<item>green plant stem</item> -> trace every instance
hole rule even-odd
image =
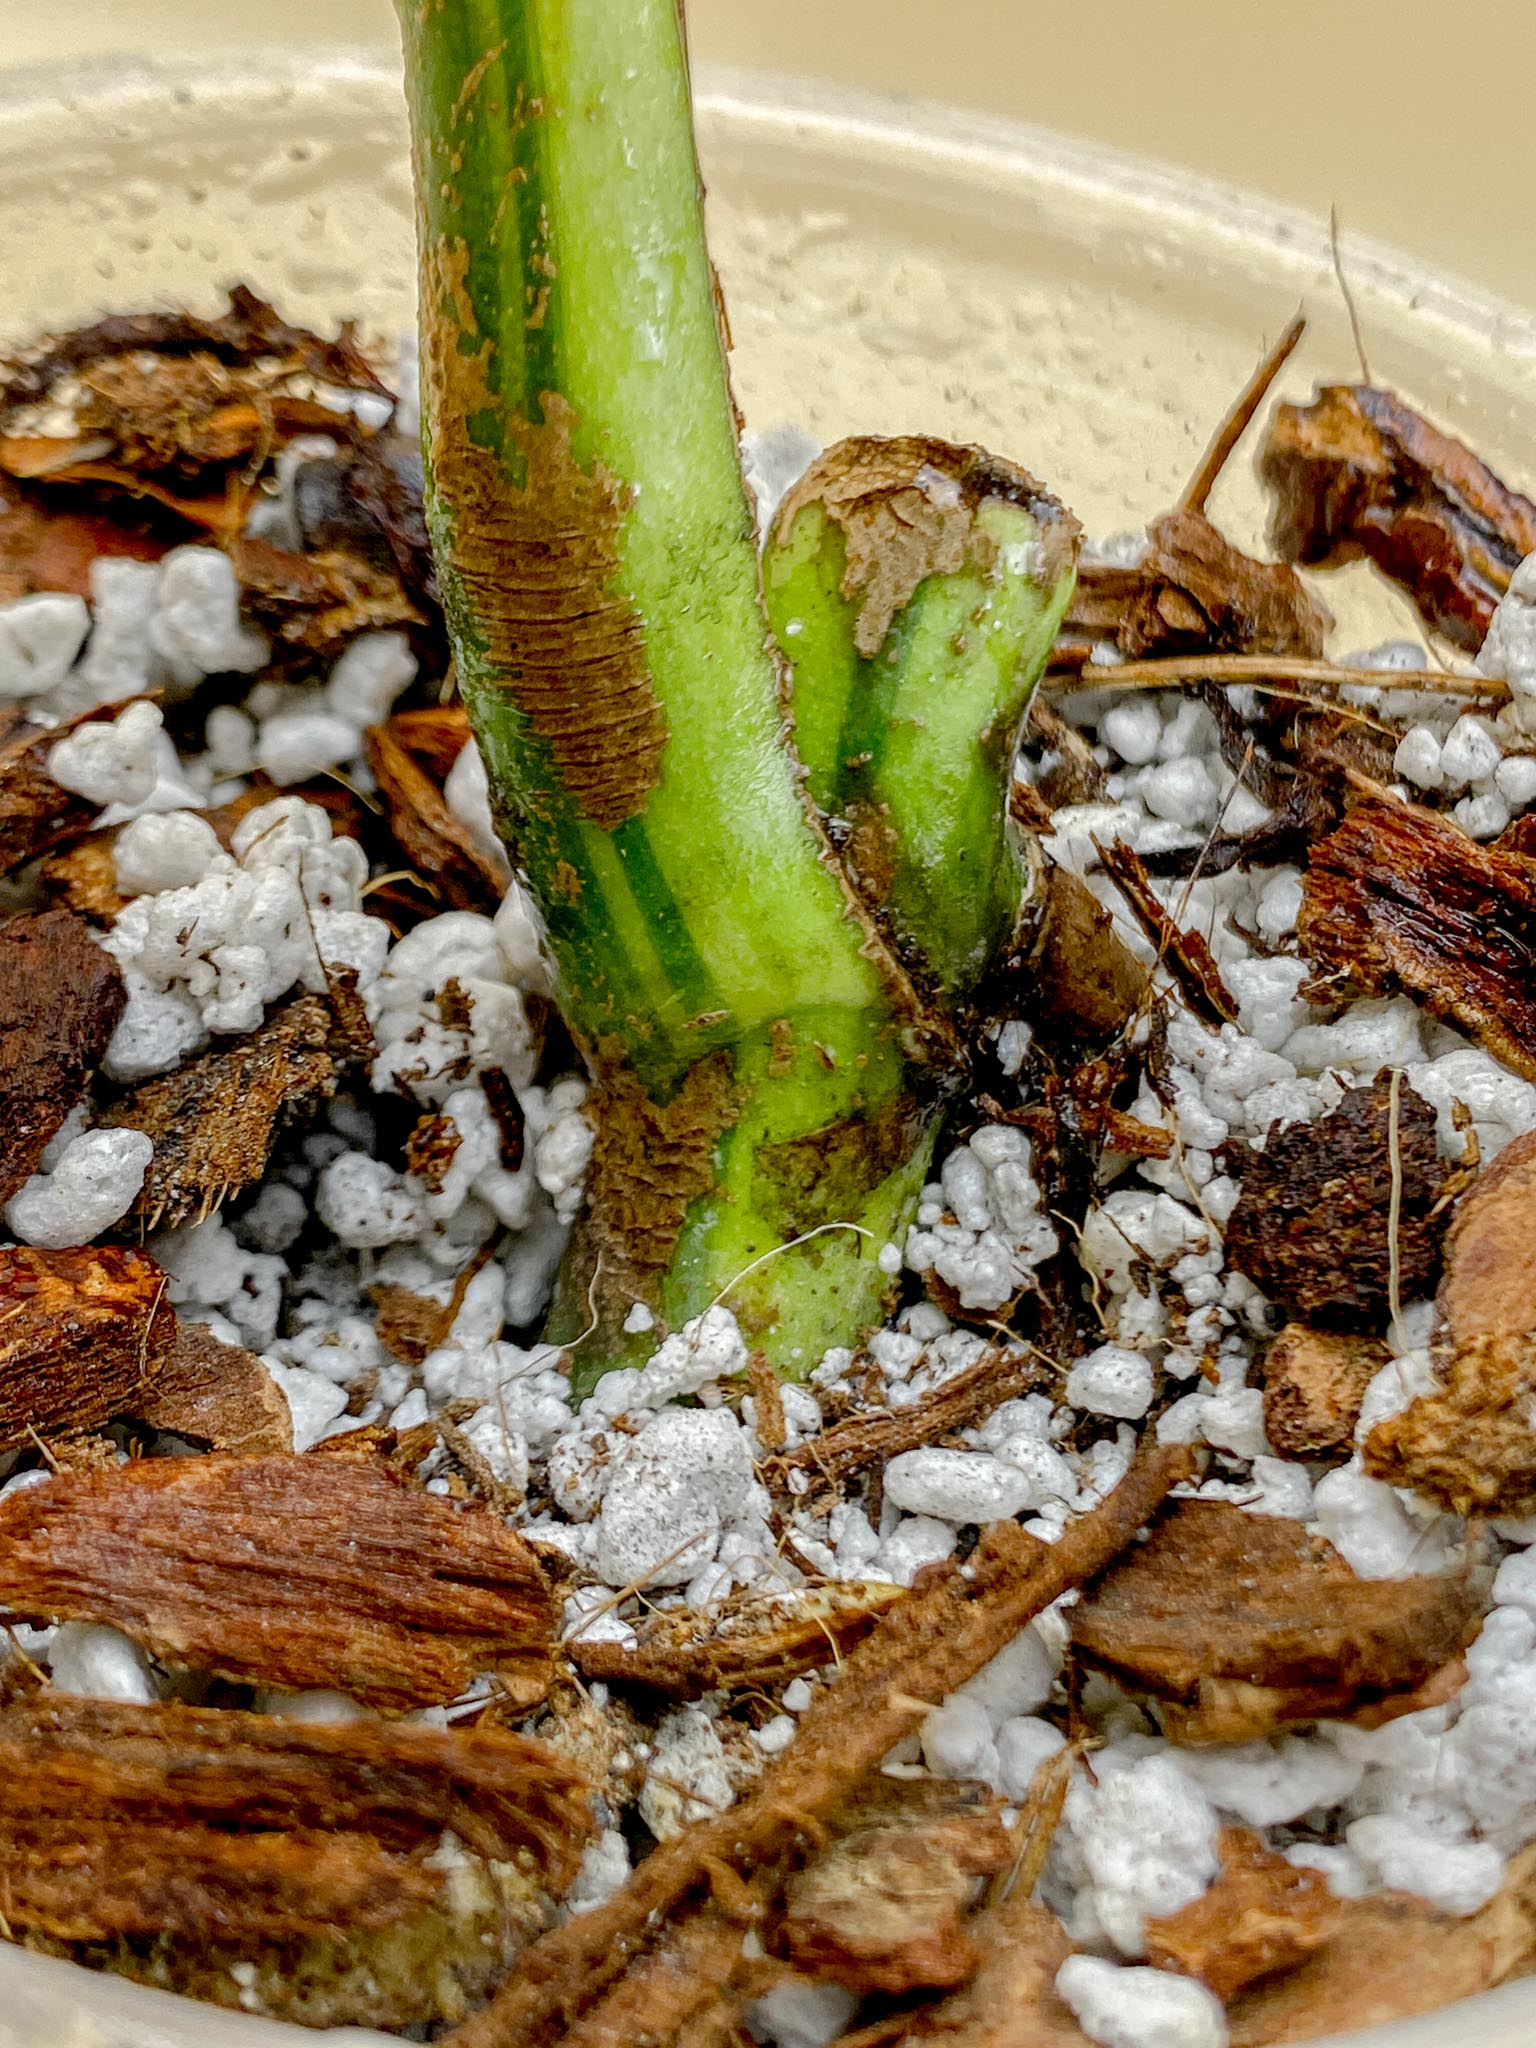
[[[954,1036],[842,862],[784,738],[780,667],[771,648],[704,231],[678,0],[400,0],[419,215],[424,436],[428,513],[461,687],[485,756],[502,829],[543,913],[562,1009],[593,1071],[597,1138],[586,1210],[563,1271],[550,1332],[564,1342],[597,1318],[576,1365],[582,1381],[651,1348],[655,1330],[626,1332],[637,1303],[672,1327],[723,1297],[781,1370],[802,1371],[880,1316],[890,1284],[877,1255],[905,1227],[929,1157]],[[926,871],[937,931],[945,848],[935,839],[912,869]],[[965,811],[971,827],[991,832],[1001,799]],[[911,686],[919,688],[924,627],[914,618]],[[934,752],[920,745],[903,770],[929,775]]]

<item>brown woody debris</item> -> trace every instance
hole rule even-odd
[[[438,1895],[447,1878],[426,1859],[447,1827],[476,1854],[506,1860],[531,1854],[556,1886],[570,1880],[592,1822],[581,1780],[544,1744],[495,1731],[451,1732],[399,1724],[317,1725],[235,1711],[118,1704],[44,1694],[0,1713],[0,1838],[6,1849],[8,1930],[72,1942],[181,1935],[225,1940],[324,1935],[386,1923]]]
[[[115,716],[123,707],[113,704],[57,726],[43,727],[31,722],[16,706],[0,706],[0,875],[6,875],[89,831],[98,814],[98,807],[61,787],[47,772],[46,762],[54,745],[82,724],[102,716]]]
[[[118,964],[95,943],[84,923],[62,911],[17,917],[0,929],[0,1205],[7,1201],[37,1168],[45,1147],[80,1100],[125,1007],[126,993]]]
[[[306,555],[241,533],[229,539],[228,551],[238,573],[245,610],[277,642],[277,650],[333,658],[359,633],[388,628],[421,628],[427,621],[401,585],[396,574],[338,550]]]
[[[541,2048],[556,2041],[664,1931],[676,1913],[734,1876],[744,1883],[762,1882],[825,1827],[855,1785],[918,1725],[931,1706],[974,1675],[1037,1613],[1102,1570],[1195,1466],[1183,1448],[1148,1448],[1102,1504],[1068,1528],[1054,1545],[1039,1544],[1012,1522],[989,1526],[963,1571],[944,1572],[906,1595],[843,1663],[837,1684],[808,1709],[789,1748],[731,1813],[693,1825],[652,1852],[617,1894],[534,1944],[487,2009],[458,2031],[455,2048]]]
[[[1455,1191],[1455,1168],[1438,1154],[1435,1113],[1411,1088],[1382,1077],[1367,1088],[1350,1089],[1329,1116],[1272,1133],[1263,1152],[1252,1152],[1241,1164],[1241,1192],[1226,1227],[1225,1246],[1229,1262],[1290,1313],[1334,1327],[1379,1331],[1392,1311],[1394,1157],[1400,1179],[1396,1241],[1399,1298],[1411,1301],[1429,1290],[1439,1266],[1442,1228],[1437,1209]]]
[[[840,1819],[847,1831],[839,1842],[788,1881],[780,1936],[784,1951],[802,1974],[840,1984],[849,1991],[896,1993],[957,1985],[973,1975],[980,1956],[965,1927],[980,1878],[997,1876],[1012,1864],[1014,1847],[989,1787],[963,1781],[885,1779],[876,1775]]]
[[[407,750],[392,724],[371,728],[366,737],[367,755],[386,807],[390,828],[408,863],[439,890],[447,904],[460,910],[495,911],[505,893],[505,875],[476,845],[467,831],[449,810],[440,789]]]
[[[1446,1245],[1447,1270],[1438,1301],[1446,1328],[1440,1351],[1441,1386],[1375,1427],[1365,1446],[1365,1464],[1372,1475],[1412,1489],[1461,1514],[1523,1515],[1536,1510],[1536,1434],[1530,1423],[1536,1392],[1536,1284],[1531,1253],[1536,1215],[1536,1134],[1526,1134],[1505,1148],[1459,1203]]]
[[[0,1249],[0,1449],[15,1449],[43,1438],[91,1433],[117,1415],[132,1414],[169,1353],[176,1328],[175,1314],[166,1298],[166,1276],[153,1260],[138,1250],[105,1248],[53,1251],[21,1246]]]
[[[286,1398],[259,1357],[216,1337],[206,1324],[181,1323],[167,1357],[132,1410],[134,1417],[152,1427],[221,1451],[249,1457],[293,1451],[292,1413]]]
[[[1293,1322],[1268,1348],[1261,1365],[1264,1390],[1264,1424],[1267,1440],[1281,1456],[1305,1460],[1349,1454],[1366,1389],[1391,1356],[1384,1341]]]
[[[1369,1708],[1380,1720],[1424,1704],[1413,1692],[1457,1657],[1478,1630],[1486,1588],[1484,1574],[1470,1567],[1451,1577],[1360,1581],[1333,1547],[1290,1519],[1253,1515],[1226,1503],[1183,1500],[1072,1611],[1073,1640],[1084,1661],[1163,1704],[1164,1729],[1178,1742],[1244,1741],[1294,1721],[1349,1717]]]
[[[886,2034],[892,2048],[1010,2048],[1091,2048],[1090,2041],[1055,1988],[1057,1973],[1075,1947],[1058,1919],[1044,1907],[1020,1894],[976,1917],[970,1931],[981,1958],[973,1982]]]
[[[1246,1829],[1229,1828],[1221,1834],[1221,1873],[1203,1896],[1168,1917],[1147,1922],[1147,1956],[1155,1966],[1199,1978],[1225,2003],[1257,1981],[1291,1969],[1333,1939],[1347,1910],[1318,1871],[1293,1865]]]
[[[496,1672],[510,1700],[531,1705],[547,1684],[554,1617],[550,1597],[528,1545],[489,1512],[454,1507],[399,1482],[376,1459],[211,1455],[201,1458],[140,1461],[89,1477],[62,1476],[0,1504],[0,1582],[12,1613],[110,1622],[168,1660],[241,1680],[292,1689],[329,1688],[381,1707],[400,1709],[448,1702],[481,1672]]]
[[[0,498],[0,605],[40,592],[59,592],[90,598],[90,565],[101,556],[127,556],[139,559],[157,560],[172,543],[120,523],[99,511],[40,504],[11,485]]]
[[[380,1339],[397,1358],[409,1364],[419,1364],[441,1343],[445,1328],[445,1312],[443,1304],[396,1283],[378,1283],[369,1292],[376,1309],[375,1328]]]
[[[1536,1080],[1536,859],[1502,846],[1479,844],[1446,817],[1390,798],[1368,798],[1353,809],[1338,830],[1313,849],[1298,925],[1301,946],[1327,977],[1320,993],[1387,994],[1404,988],[1432,1014],[1455,1023],[1523,1077]]]
[[[1114,931],[1112,919],[1082,880],[1069,870],[1046,862],[1037,930],[1027,960],[1031,1005],[1046,1028],[1064,1027],[1096,1042],[1112,1037],[1122,1029],[1141,1003],[1149,986],[1148,972]]]
[[[1392,2022],[1458,2002],[1528,1969],[1536,1947],[1536,1861],[1529,1850],[1514,1862],[1501,1892],[1477,1914],[1453,1919],[1413,1897],[1392,1893],[1341,1903],[1334,1938],[1297,1968],[1269,1978],[1238,1999],[1230,2012],[1231,2048],[1274,2048]],[[1475,2021],[1469,2039],[1481,2038]]]
[[[324,999],[308,994],[293,1001],[247,1038],[203,1053],[172,1073],[140,1083],[103,1117],[103,1124],[145,1132],[156,1147],[145,1181],[131,1213],[151,1229],[204,1220],[227,1200],[260,1180],[281,1130],[313,1115],[335,1090],[336,1068],[328,1049],[332,1016]]]
[[[1271,541],[1286,560],[1327,567],[1364,556],[1407,591],[1429,623],[1470,653],[1480,648],[1494,608],[1520,561],[1536,548],[1536,504],[1512,491],[1465,446],[1436,428],[1391,392],[1365,385],[1323,387],[1310,405],[1282,404],[1276,409],[1261,459],[1261,471],[1276,497]]]
[[[822,1431],[794,1449],[766,1459],[761,1471],[763,1479],[773,1492],[791,1491],[791,1476],[798,1474],[810,1482],[809,1499],[822,1485],[840,1490],[859,1472],[910,1449],[938,1443],[977,1422],[1003,1403],[1050,1385],[1050,1368],[1033,1353],[995,1350],[906,1409],[853,1416]]]
[[[779,1596],[745,1602],[713,1624],[697,1614],[668,1611],[655,1615],[639,1642],[632,1646],[601,1639],[574,1639],[564,1646],[572,1662],[586,1679],[636,1687],[673,1699],[693,1700],[713,1691],[744,1692],[777,1687],[842,1655],[869,1632],[901,1595],[899,1588],[882,1583],[846,1581],[811,1589],[790,1599]]]
[[[1167,969],[1192,1013],[1214,1028],[1238,1020],[1238,1007],[1202,934],[1182,928],[1158,898],[1141,857],[1125,841],[1093,842],[1102,867],[1118,886],[1135,919],[1156,950],[1158,961]]]

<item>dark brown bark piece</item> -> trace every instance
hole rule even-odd
[[[174,1072],[139,1083],[101,1118],[104,1125],[141,1131],[153,1139],[154,1155],[131,1214],[151,1230],[203,1220],[230,1198],[261,1180],[277,1138],[290,1124],[310,1118],[335,1091],[337,1069],[328,1049],[333,1024],[328,1004],[319,996],[305,995],[290,1003],[244,1040],[207,1051]]]
[[[0,1249],[0,1449],[15,1449],[49,1437],[91,1433],[119,1414],[131,1413],[167,1357],[174,1338],[177,1319],[166,1297],[166,1275],[148,1255],[135,1249],[93,1248],[50,1251],[21,1246]]]
[[[1227,1261],[1288,1312],[1326,1326],[1377,1332],[1391,1312],[1394,1119],[1391,1082],[1384,1076],[1367,1088],[1350,1089],[1333,1112],[1313,1123],[1271,1132],[1263,1152],[1253,1152],[1241,1163],[1241,1190],[1224,1234]],[[1429,1291],[1440,1262],[1442,1226],[1434,1211],[1453,1183],[1454,1168],[1438,1154],[1434,1112],[1410,1087],[1398,1086],[1395,1148],[1402,1178],[1396,1238],[1400,1299],[1409,1301]]]
[[[1536,1898],[1533,1894],[1533,1852],[1528,1850],[1513,1864],[1502,1891],[1481,1911],[1467,1918],[1453,1918],[1406,1894],[1390,1893],[1342,1903],[1335,1938],[1295,1969],[1266,1980],[1236,2001],[1229,2014],[1232,2048],[1274,2048],[1392,2022],[1439,2009],[1487,1989],[1528,1968],[1536,1947]],[[1482,2038],[1475,2020],[1468,2040]]]
[[[1303,950],[1326,977],[1317,994],[1386,994],[1405,988],[1432,1014],[1455,1023],[1523,1077],[1536,1080],[1536,860],[1503,847],[1481,845],[1444,816],[1387,798],[1369,798],[1355,806],[1338,830],[1313,848],[1297,930]]]
[[[1536,1433],[1531,1426],[1532,1402],[1536,1395],[1536,1265],[1530,1253],[1536,1228],[1536,1133],[1529,1133],[1505,1148],[1459,1202],[1446,1243],[1446,1273],[1438,1296],[1445,1334],[1437,1349],[1441,1385],[1376,1426],[1364,1447],[1365,1468],[1374,1476],[1405,1486],[1463,1514],[1522,1515],[1536,1511]]]
[[[1124,841],[1093,842],[1102,867],[1119,888],[1136,922],[1156,950],[1158,961],[1169,973],[1192,1013],[1214,1028],[1238,1021],[1239,1009],[1202,934],[1182,928],[1158,898],[1140,856]]]
[[[37,1169],[45,1148],[84,1093],[126,1005],[126,993],[120,967],[96,944],[84,922],[60,910],[16,918],[0,928],[0,1205],[7,1201]]]
[[[1262,1361],[1265,1436],[1279,1455],[1304,1460],[1349,1455],[1366,1388],[1391,1357],[1386,1344],[1378,1339],[1293,1323],[1270,1345]]]
[[[1165,1704],[1165,1729],[1177,1740],[1194,1743],[1245,1739],[1297,1720],[1347,1717],[1408,1696],[1458,1655],[1478,1630],[1486,1588],[1485,1573],[1472,1568],[1441,1577],[1361,1581],[1329,1543],[1286,1518],[1253,1515],[1225,1503],[1182,1501],[1071,1612],[1073,1639],[1084,1661]]]
[[[1468,652],[1477,651],[1515,566],[1536,547],[1536,504],[1509,489],[1464,445],[1435,427],[1391,392],[1364,385],[1322,387],[1309,405],[1286,403],[1276,408],[1260,460],[1261,473],[1275,496],[1271,540],[1286,560],[1331,567],[1364,556],[1405,589],[1430,624]]]
[[[343,1935],[356,1928],[386,1925],[439,1896],[445,1875],[423,1860],[448,1828],[476,1854],[505,1859],[531,1854],[557,1887],[570,1880],[592,1821],[582,1780],[548,1745],[495,1731],[449,1732],[397,1723],[319,1726],[237,1711],[130,1705],[46,1695],[0,1713],[0,1839],[7,1863],[7,1928],[70,1942],[184,1935],[219,1941]]]
[[[59,785],[47,772],[46,763],[53,746],[84,723],[104,715],[114,716],[123,706],[111,706],[51,728],[32,723],[16,706],[0,706],[0,875],[6,875],[89,831],[99,813],[97,807]]]
[[[505,876],[475,845],[466,830],[450,812],[439,788],[405,748],[391,724],[371,728],[366,736],[367,757],[377,779],[392,833],[408,863],[440,891],[446,904],[459,909],[494,912],[505,893]]]
[[[240,582],[244,608],[252,619],[270,633],[279,651],[333,659],[358,633],[387,628],[416,628],[427,624],[423,614],[404,591],[396,575],[340,550],[305,555],[241,533],[231,538],[228,548]]]
[[[1320,657],[1332,619],[1326,608],[1310,595],[1288,563],[1266,564],[1238,551],[1200,512],[1176,509],[1149,527],[1150,554],[1136,575],[1136,587],[1121,616],[1116,638],[1120,650],[1130,658],[1195,652],[1255,652]]]
[[[1155,1966],[1201,1979],[1225,2004],[1259,1980],[1292,1969],[1334,1938],[1347,1907],[1333,1895],[1322,1872],[1290,1864],[1249,1830],[1228,1827],[1220,1837],[1221,1872],[1206,1894],[1172,1915],[1147,1921],[1147,1957]]]
[[[329,1688],[382,1708],[401,1709],[450,1702],[477,1674],[495,1672],[513,1704],[531,1705],[547,1685],[555,1612],[536,1560],[524,1541],[486,1510],[462,1509],[400,1482],[376,1459],[211,1456],[141,1461],[89,1476],[63,1475],[0,1504],[0,1585],[12,1613],[109,1622],[167,1660],[242,1681],[298,1690]]]
[[[223,1342],[203,1323],[182,1323],[156,1376],[136,1399],[133,1416],[152,1427],[237,1456],[256,1456],[293,1451],[292,1415],[289,1404],[261,1359],[243,1348]]]
[[[1018,1895],[976,1917],[971,1930],[981,1961],[972,1982],[891,2032],[891,2048],[1029,2048],[1091,2048],[1090,2041],[1055,1988],[1057,1973],[1075,1947],[1058,1919],[1043,1906]]]
[[[1015,1848],[989,1787],[964,1781],[882,1779],[877,1776],[851,1805],[843,1838],[788,1882],[779,1933],[781,1948],[800,1972],[862,1994],[950,1988],[974,1975],[980,1955],[965,1926],[981,1878],[999,1875],[1013,1864]]]
[[[173,544],[135,526],[120,523],[96,509],[67,509],[26,494],[11,484],[0,498],[0,605],[43,591],[90,597],[90,564],[103,555],[156,560]]]

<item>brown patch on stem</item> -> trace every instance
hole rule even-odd
[[[631,495],[600,463],[583,472],[571,448],[574,413],[559,393],[540,394],[541,422],[505,418],[504,405],[488,381],[492,343],[479,335],[466,284],[468,249],[439,240],[424,250],[421,322],[426,386],[439,395],[429,426],[431,465],[440,499],[455,510],[448,556],[471,628],[481,641],[490,677],[512,697],[550,749],[555,772],[579,814],[607,830],[641,813],[657,780],[668,731],[648,671],[643,621],[619,586],[619,537]],[[489,412],[505,423],[505,459],[471,440],[469,422]]]
[[[1000,497],[1030,513],[1038,528],[1037,584],[1051,589],[1075,558],[1079,529],[1073,517],[1023,469],[980,448],[922,436],[889,437],[851,437],[824,453],[789,492],[777,517],[778,540],[785,542],[800,511],[815,504],[842,532],[847,553],[841,595],[861,603],[853,640],[860,655],[871,660],[879,653],[894,620],[928,576],[955,573],[969,562],[989,570],[995,563],[995,546],[975,529],[976,514],[983,501]]]

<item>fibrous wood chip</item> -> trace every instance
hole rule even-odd
[[[375,1328],[381,1341],[398,1358],[409,1364],[419,1364],[441,1343],[446,1324],[445,1305],[395,1283],[378,1283],[369,1292],[376,1310]]]
[[[338,550],[306,555],[242,533],[231,539],[227,548],[238,574],[245,609],[275,640],[279,657],[286,651],[305,656],[335,657],[360,632],[390,628],[415,628],[425,624],[424,615],[403,589],[396,574]]]
[[[1334,565],[1363,555],[1404,588],[1431,624],[1470,653],[1480,648],[1494,609],[1515,568],[1536,546],[1536,504],[1512,491],[1465,446],[1436,428],[1393,393],[1368,385],[1322,387],[1310,405],[1278,405],[1261,456],[1261,472],[1276,498],[1271,538],[1281,556],[1305,564]]]
[[[1304,1460],[1349,1455],[1366,1389],[1391,1356],[1385,1343],[1377,1339],[1293,1322],[1271,1343],[1260,1366],[1264,1389],[1264,1424],[1266,1439],[1280,1455]]]
[[[460,910],[495,911],[506,891],[505,873],[482,852],[446,804],[440,789],[407,750],[391,724],[371,728],[366,736],[367,757],[377,780],[393,835],[410,865],[438,888],[447,904]]]
[[[232,1196],[259,1182],[282,1129],[313,1115],[336,1089],[336,1066],[328,1050],[332,1015],[323,998],[307,994],[290,1003],[244,1040],[205,1052],[170,1074],[138,1084],[103,1116],[104,1125],[141,1131],[153,1139],[154,1155],[131,1214],[152,1229],[203,1220]]]
[[[65,508],[9,486],[0,500],[0,605],[40,592],[62,593],[90,598],[90,566],[100,557],[122,556],[155,561],[174,543],[117,521],[98,509]]]
[[[1374,1712],[1377,1720],[1424,1704],[1414,1693],[1455,1658],[1477,1632],[1486,1593],[1486,1573],[1472,1564],[1444,1576],[1361,1581],[1329,1543],[1287,1518],[1254,1515],[1228,1503],[1183,1501],[1071,1611],[1073,1641],[1085,1662],[1162,1703],[1165,1731],[1190,1744],[1249,1740],[1290,1722]]]
[[[452,2035],[457,2048],[533,2048],[556,2041],[662,1931],[678,1911],[720,1882],[720,1869],[757,1882],[793,1855],[806,1837],[820,1835],[851,1789],[917,1726],[933,1705],[971,1677],[1043,1609],[1105,1568],[1195,1465],[1191,1454],[1180,1447],[1143,1449],[1120,1486],[1051,1545],[1040,1544],[1011,1522],[989,1526],[967,1564],[909,1593],[843,1662],[837,1684],[808,1709],[788,1750],[766,1770],[757,1787],[727,1815],[695,1824],[653,1851],[616,1895],[534,1944],[488,2008]]]
[[[400,1724],[318,1725],[230,1710],[122,1704],[40,1694],[0,1713],[0,1840],[5,1850],[7,1929],[71,1942],[179,1934],[224,1940],[326,1934],[386,1923],[438,1894],[446,1876],[424,1860],[447,1828],[477,1854],[504,1860],[530,1854],[557,1887],[570,1880],[592,1822],[583,1782],[542,1743],[493,1731],[452,1732]]]
[[[50,729],[31,722],[15,705],[0,706],[0,875],[6,875],[90,830],[99,810],[82,797],[62,788],[47,772],[46,762],[54,745],[80,725],[104,715],[99,709]],[[105,715],[114,715],[122,706],[105,707]]]
[[[1172,1915],[1147,1921],[1147,1957],[1156,1966],[1201,1979],[1225,2004],[1259,1980],[1292,1969],[1334,1938],[1347,1911],[1319,1871],[1291,1864],[1248,1829],[1227,1828],[1220,1838],[1221,1872],[1207,1892]]]
[[[1064,1028],[1096,1042],[1110,1038],[1120,1031],[1141,1004],[1149,985],[1149,974],[1114,930],[1112,918],[1077,874],[1042,859],[1043,873],[1036,930],[1028,953],[1029,1001],[1044,1030]]]
[[[849,1417],[791,1449],[764,1461],[762,1479],[774,1492],[791,1492],[791,1475],[799,1474],[811,1483],[804,1499],[823,1489],[842,1490],[851,1477],[906,1450],[936,1443],[973,1424],[1007,1400],[1020,1398],[1050,1384],[1050,1368],[1031,1351],[990,1350],[980,1361],[904,1409]]]
[[[119,965],[94,942],[85,923],[63,911],[18,917],[0,928],[0,1205],[7,1201],[38,1166],[45,1147],[83,1095],[127,1002]]]
[[[1229,2015],[1232,2048],[1274,2048],[1360,2028],[1381,2026],[1458,2002],[1528,1969],[1536,1949],[1536,1853],[1528,1850],[1512,1864],[1502,1891],[1478,1913],[1457,1920],[1417,1899],[1395,1892],[1342,1903],[1334,1938],[1297,1968],[1264,1981],[1234,2003]],[[1469,2043],[1483,2039],[1480,2022],[1468,2015],[1463,2036]]]
[[[1202,934],[1182,927],[1160,901],[1139,855],[1125,841],[1097,841],[1093,841],[1102,867],[1119,888],[1137,923],[1156,950],[1158,962],[1166,968],[1193,1013],[1214,1028],[1238,1021],[1238,1007]]]
[[[1530,1254],[1536,1231],[1536,1133],[1529,1133],[1507,1146],[1458,1204],[1446,1247],[1446,1273],[1438,1298],[1445,1331],[1435,1350],[1441,1385],[1376,1426],[1364,1445],[1365,1468],[1374,1476],[1407,1487],[1463,1514],[1524,1515],[1536,1510],[1536,1434],[1531,1421],[1536,1390],[1536,1265]]]
[[[293,1451],[292,1413],[286,1398],[259,1356],[222,1340],[204,1323],[182,1323],[156,1375],[135,1401],[133,1416],[152,1427],[218,1450],[248,1457]]]
[[[531,1705],[547,1686],[554,1615],[551,1598],[525,1542],[487,1510],[463,1509],[397,1481],[380,1461],[358,1458],[211,1456],[141,1461],[88,1477],[61,1476],[0,1503],[0,1585],[12,1613],[110,1622],[163,1658],[234,1679],[294,1689],[329,1688],[382,1708],[406,1708],[448,1702],[480,1673],[495,1672],[509,1699]]]
[[[799,1971],[860,1994],[951,1987],[974,1975],[980,1954],[966,1927],[979,1879],[998,1875],[1013,1863],[1014,1845],[989,1787],[964,1781],[886,1779],[876,1775],[841,1817],[842,1839],[788,1881],[777,1942]]]
[[[1443,1224],[1436,1210],[1455,1190],[1455,1168],[1438,1154],[1435,1113],[1413,1089],[1383,1076],[1369,1087],[1348,1090],[1335,1110],[1313,1124],[1296,1124],[1271,1134],[1263,1151],[1250,1153],[1241,1163],[1241,1188],[1224,1236],[1228,1261],[1289,1313],[1332,1327],[1377,1332],[1393,1311],[1394,1256],[1400,1302],[1429,1292],[1439,1268]],[[1399,1192],[1394,1214],[1394,1161]]]
[[[0,1248],[0,1449],[15,1449],[41,1438],[94,1432],[115,1416],[132,1413],[168,1355],[177,1323],[166,1296],[167,1276],[145,1252],[105,1247],[52,1251],[22,1246]]]
[[[1303,951],[1327,977],[1316,993],[1383,995],[1405,988],[1432,1014],[1456,1023],[1518,1074],[1536,1080],[1536,861],[1522,853],[1476,842],[1450,820],[1417,806],[1373,796],[1356,805],[1336,832],[1313,848],[1297,929]]]
[[[636,1687],[674,1699],[692,1700],[716,1690],[739,1692],[775,1687],[844,1655],[901,1596],[901,1589],[884,1583],[843,1581],[788,1597],[776,1596],[748,1602],[714,1623],[696,1613],[657,1613],[636,1645],[577,1637],[565,1646],[570,1659],[586,1679]]]
[[[891,2048],[999,2048],[1091,2048],[1090,2041],[1055,1988],[1057,1973],[1075,1947],[1055,1915],[1022,1895],[977,1915],[970,1930],[981,1960],[971,1983],[889,2033]]]

